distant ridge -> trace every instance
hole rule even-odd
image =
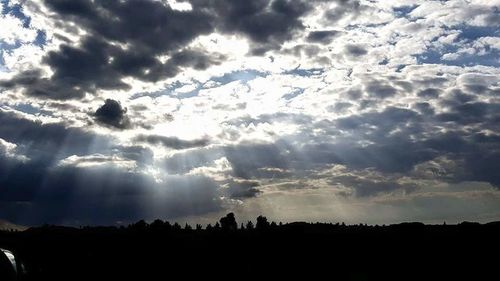
[[[0,231],[8,231],[12,230],[19,231],[23,231],[29,228],[27,227],[15,224],[5,220],[0,219]]]

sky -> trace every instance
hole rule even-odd
[[[0,218],[23,225],[55,224],[74,225],[122,225],[141,219],[209,223],[232,211],[239,220],[250,220],[261,214],[278,221],[310,221],[385,224],[414,220],[430,223],[500,220],[500,0],[409,1],[343,0],[101,0],[0,0]]]

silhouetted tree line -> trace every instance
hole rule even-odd
[[[361,223],[353,225],[348,225],[344,222],[330,223],[317,223],[296,222],[283,224],[282,222],[269,221],[266,217],[261,215],[256,218],[256,223],[249,221],[240,223],[239,226],[234,213],[229,213],[213,224],[208,224],[205,226],[196,223],[194,227],[187,223],[182,226],[177,222],[170,222],[157,219],[149,223],[143,220],[125,226],[115,227],[113,226],[105,227],[86,226],[79,228],[86,231],[99,230],[114,230],[138,232],[176,232],[180,233],[193,232],[234,232],[257,231],[267,231],[269,232],[282,230],[286,231],[295,230],[306,230],[314,232],[342,231],[351,232],[390,229],[397,229],[401,230],[408,229],[435,229],[433,230],[454,229],[495,228],[500,227],[500,222],[493,222],[485,224],[481,224],[476,222],[469,222],[465,221],[455,225],[447,225],[445,221],[443,224],[428,225],[418,222],[413,222],[388,225],[370,225]],[[32,230],[52,229],[61,227],[49,225],[45,225],[39,228],[33,228]]]
[[[234,214],[230,213],[216,222],[205,226],[174,223],[160,220],[149,222],[142,220],[127,226],[113,227],[82,227],[78,228],[46,225],[18,232],[5,231],[0,233],[0,248],[11,250],[18,259],[19,272],[26,272],[16,279],[8,279],[0,274],[0,281],[19,280],[165,280],[181,274],[184,279],[259,279],[272,277],[281,280],[288,277],[316,280],[328,275],[330,280],[456,280],[460,279],[477,280],[487,280],[497,267],[496,255],[500,249],[500,222],[484,224],[465,222],[458,224],[427,225],[420,223],[405,223],[390,225],[378,225],[334,223],[309,223],[301,222],[285,223],[269,221],[266,217],[260,216],[254,221],[238,222]]]
[[[226,232],[248,230],[265,230],[274,229],[279,226],[283,226],[283,223],[269,222],[267,218],[263,216],[258,216],[256,220],[256,226],[252,221],[248,221],[246,224],[242,223],[238,226],[234,213],[229,213],[225,216],[219,219],[219,221],[214,224],[208,224],[204,227],[200,224],[196,224],[194,228],[187,223],[182,227],[179,223],[175,222],[172,224],[168,221],[164,221],[157,219],[148,224],[145,220],[141,220],[126,227],[118,227],[122,230],[141,231],[150,231],[154,232],[159,231],[199,231],[222,231]],[[82,229],[94,229],[88,226]],[[51,226],[48,225],[44,227],[50,228]]]

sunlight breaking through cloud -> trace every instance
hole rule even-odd
[[[102,2],[86,0],[64,1],[55,0],[29,1],[0,1],[0,159],[0,212],[5,219],[22,224],[60,223],[73,224],[111,224],[139,219],[170,218],[209,220],[231,210],[243,218],[252,218],[261,213],[278,220],[312,220],[386,223],[409,220],[437,221],[466,219],[484,221],[500,219],[500,176],[497,163],[500,159],[500,14],[500,1],[425,1],[311,0],[207,1],[201,0],[175,1],[138,0]]]

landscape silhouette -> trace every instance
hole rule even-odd
[[[174,223],[158,220],[149,223],[142,220],[124,227],[82,227],[78,228],[49,225],[31,228],[24,231],[0,231],[0,248],[10,250],[16,257],[16,274],[9,270],[8,261],[0,256],[0,280],[166,280],[174,279],[223,280],[282,278],[303,278],[307,280],[325,279],[330,280],[450,280],[454,279],[485,280],[495,274],[499,247],[500,221],[485,224],[466,222],[455,224],[426,225],[422,223],[405,223],[389,225],[347,225],[343,223],[275,223],[260,215],[256,220],[238,223],[234,214],[229,213],[217,222],[205,226]]]

